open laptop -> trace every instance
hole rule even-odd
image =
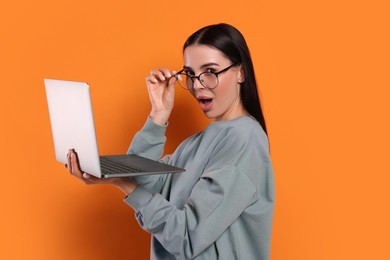
[[[72,148],[77,152],[81,170],[99,178],[120,177],[172,173],[176,173],[186,171],[183,169],[152,160],[133,154],[99,156],[92,109],[89,87],[88,83],[50,79],[44,79],[53,138],[56,158],[60,162],[67,164],[67,152]]]

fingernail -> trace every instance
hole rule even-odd
[[[88,179],[89,179],[90,176],[88,175],[90,174],[84,173],[83,174],[83,178]]]
[[[171,75],[168,71],[167,76],[167,77],[171,77]]]

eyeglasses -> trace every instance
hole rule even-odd
[[[194,87],[195,79],[198,79],[202,86],[209,89],[213,89],[217,87],[219,83],[218,75],[224,72],[225,72],[237,64],[233,64],[228,67],[218,72],[211,72],[207,71],[202,73],[197,76],[192,76],[187,73],[184,69],[180,71],[174,75],[178,80],[177,81],[181,87],[185,88],[184,89],[192,91]],[[184,75],[184,79],[183,81],[179,80],[180,75]]]

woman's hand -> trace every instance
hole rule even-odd
[[[72,175],[79,179],[86,184],[111,184],[115,186],[121,190],[127,195],[131,194],[135,190],[137,185],[132,179],[128,178],[98,178],[82,171],[80,168],[77,154],[74,149],[70,149],[67,155],[68,164],[64,166],[66,166],[71,175]]]
[[[152,107],[150,115],[151,119],[157,124],[161,125],[165,125],[172,111],[174,104],[174,88],[175,82],[177,79],[173,76],[177,73],[175,71],[171,71],[166,68],[162,68],[158,70],[152,70],[149,76],[146,77],[146,82]]]

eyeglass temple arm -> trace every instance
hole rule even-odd
[[[181,75],[184,71],[184,69],[181,70],[175,74],[173,76],[177,79],[179,79],[180,73]]]

